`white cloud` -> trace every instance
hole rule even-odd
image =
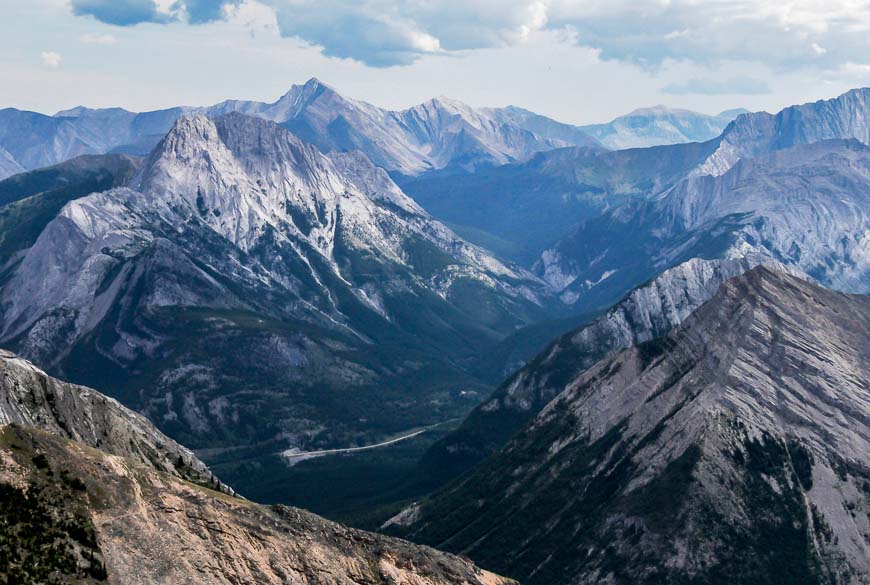
[[[440,51],[440,43],[438,39],[426,33],[411,30],[409,33],[409,37],[413,48],[423,53],[430,53]]]
[[[570,29],[575,32],[580,45],[600,51],[602,59],[626,62],[653,70],[672,60],[710,65],[732,60],[756,62],[781,70],[822,67],[835,68],[843,63],[862,60],[867,53],[870,28],[870,0],[357,0],[69,0],[75,13],[125,27],[143,22],[209,22],[237,14],[239,7],[265,7],[273,13],[281,34],[320,48],[326,56],[348,58],[376,67],[411,64],[432,53],[445,53],[516,45],[527,42],[534,32]]]
[[[61,63],[62,57],[60,53],[53,51],[42,51],[40,57],[42,62],[46,67],[55,68],[59,67]]]
[[[546,25],[548,20],[547,13],[547,7],[544,2],[540,1],[531,4],[528,8],[528,21],[519,26],[519,37],[522,42],[527,42],[532,32],[542,30]]]
[[[118,38],[111,34],[99,34],[89,33],[79,36],[79,41],[85,44],[96,45],[104,45],[106,46],[118,44]]]
[[[848,76],[867,76],[870,72],[870,64],[864,63],[848,62],[839,67],[839,72],[840,72]]]
[[[573,26],[578,32],[581,43],[600,48],[603,58],[631,62],[647,68],[657,68],[670,59],[710,65],[732,60],[759,62],[778,69],[794,70],[807,67],[834,66],[848,59],[856,60],[868,50],[867,33],[870,28],[870,3],[865,0],[668,0],[591,0],[582,3],[570,0],[551,0],[550,21],[552,25]],[[815,47],[825,47],[825,53],[819,53]]]

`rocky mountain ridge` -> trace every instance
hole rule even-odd
[[[851,292],[864,292],[870,287],[867,249],[870,223],[867,216],[868,146],[854,140],[827,140],[780,150],[759,158],[742,160],[722,175],[703,175],[688,177],[653,199],[630,203],[585,223],[542,256],[537,270],[552,283],[564,285],[563,300],[588,302],[621,294],[622,289],[649,278],[668,267],[693,256],[727,258],[758,255],[792,266],[828,286]],[[630,240],[612,239],[631,225],[634,235]]]
[[[538,414],[569,383],[570,377],[590,367],[609,353],[662,337],[678,326],[700,306],[714,296],[725,282],[750,270],[766,259],[757,257],[725,260],[706,260],[695,258],[667,270],[649,282],[634,289],[622,300],[596,319],[556,339],[543,351],[507,378],[494,393],[473,410],[459,428],[432,446],[424,456],[421,463],[426,473],[452,477],[472,467],[505,445],[511,437]],[[787,273],[788,268],[775,262],[768,263]]]
[[[174,226],[189,221],[191,217],[243,252],[250,253],[266,237],[300,254],[299,263],[308,269],[326,306],[321,312],[332,310],[328,287],[321,284],[330,278],[345,279],[334,253],[339,242],[398,264],[406,263],[403,241],[412,236],[455,256],[458,265],[430,278],[438,293],[447,296],[453,272],[498,288],[500,278],[534,284],[534,280],[509,268],[452,235],[400,192],[388,178],[361,158],[344,165],[342,175],[328,158],[273,124],[232,113],[214,122],[203,116],[183,118],[152,153],[128,187],[70,202],[30,251],[8,287],[5,338],[14,337],[48,311],[59,306],[77,306],[63,301],[64,296],[80,290],[87,295],[97,289],[102,273],[90,274],[81,268],[87,264],[111,262],[100,258],[106,245],[124,255],[134,255],[156,238],[150,233],[152,221]],[[253,269],[237,266],[230,269],[253,284],[281,287],[299,296],[301,284],[293,274],[267,269],[262,264]],[[32,278],[32,270],[42,270],[57,259],[67,266],[55,271],[55,281]],[[368,294],[364,285],[353,291],[358,300],[378,312],[384,311],[374,299],[383,292]],[[54,256],[65,240],[86,238],[81,250],[64,249],[70,264]],[[522,289],[522,285],[513,293],[524,300],[537,301],[532,288]],[[94,277],[94,281],[71,286],[63,274],[79,280]],[[399,208],[401,215],[378,205],[379,200]],[[319,263],[326,263],[329,275],[317,273]],[[376,196],[363,195],[355,183]],[[318,259],[306,256],[316,252]]]
[[[695,174],[717,176],[724,173],[740,160],[769,154],[775,151],[826,140],[853,139],[870,146],[870,88],[856,88],[832,99],[787,107],[776,114],[764,112],[741,114],[723,132],[716,151],[696,170]]]
[[[162,434],[144,417],[126,408],[116,401],[89,388],[63,382],[49,376],[31,363],[6,350],[0,350],[0,426],[13,424],[42,430],[61,438],[84,444],[109,454],[133,460],[162,472],[211,487],[216,490],[231,494],[232,490],[221,483],[193,453]]]
[[[0,179],[19,171],[58,163],[78,155],[113,152],[146,155],[180,117],[198,114],[215,117],[235,112],[280,123],[325,153],[361,150],[377,165],[395,173],[409,176],[449,167],[461,172],[527,158],[536,152],[569,145],[595,145],[596,141],[577,129],[539,115],[514,116],[500,109],[472,108],[456,100],[438,97],[406,110],[391,111],[342,96],[325,84],[314,78],[302,85],[293,85],[290,90],[273,103],[229,100],[207,107],[178,107],[143,113],[130,112],[120,108],[94,109],[79,107],[59,112],[53,116],[11,109],[0,111],[0,149]]]
[[[740,160],[773,157],[780,151],[796,149],[797,154],[816,142],[856,140],[866,146],[870,141],[867,131],[867,89],[855,89],[833,99],[785,108],[779,114],[749,113],[739,114],[720,135],[703,142],[610,151],[593,148],[566,148],[539,153],[529,160],[484,170],[467,177],[423,176],[403,184],[404,189],[429,212],[448,223],[469,239],[529,266],[537,262],[537,272],[560,290],[567,287],[565,299],[570,305],[579,300],[603,308],[617,301],[621,295],[669,266],[691,257],[684,255],[619,284],[599,280],[606,272],[619,268],[624,272],[638,257],[638,250],[613,265],[592,267],[591,262],[605,253],[604,245],[590,246],[590,255],[581,261],[589,270],[572,264],[578,255],[585,256],[586,242],[622,243],[623,235],[603,232],[623,228],[623,215],[633,214],[635,223],[661,198],[677,199],[669,195],[679,184],[706,181],[724,174]],[[693,251],[694,256],[708,254],[708,250]],[[596,287],[602,292],[590,295],[588,290]],[[644,262],[655,262],[647,253]],[[708,241],[718,237],[708,232]]]
[[[530,583],[652,583],[689,581],[711,583],[863,583],[870,569],[868,494],[870,479],[868,412],[870,381],[867,319],[870,297],[838,293],[760,266],[722,286],[718,293],[667,336],[611,354],[589,368],[569,371],[563,391],[501,451],[434,496],[416,504],[392,520],[388,526],[415,539],[460,552]]]

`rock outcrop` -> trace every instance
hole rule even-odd
[[[0,350],[0,425],[14,424],[44,430],[58,437],[75,441],[107,453],[152,466],[156,470],[210,486],[216,490],[232,493],[231,489],[221,483],[193,453],[162,434],[143,416],[126,408],[115,400],[89,388],[63,382],[49,376],[31,363],[5,350]]]

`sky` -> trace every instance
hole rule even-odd
[[[180,105],[207,105],[231,98],[273,101],[294,85],[315,76],[346,96],[397,110],[442,94],[477,106],[520,106],[572,124],[603,122],[634,109],[658,104],[710,113],[738,107],[773,112],[791,104],[833,97],[851,88],[870,85],[870,0],[447,0],[0,0],[0,105],[49,113],[79,105],[142,111]]]

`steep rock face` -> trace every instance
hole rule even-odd
[[[185,245],[163,230],[175,230],[186,223],[194,223],[254,259],[253,266],[241,266],[246,260],[235,254],[222,260],[214,254],[211,268],[254,285],[264,284],[298,296],[314,294],[314,306],[322,312],[338,312],[330,291],[330,279],[353,280],[354,274],[342,270],[339,246],[372,255],[378,261],[412,268],[416,259],[409,252],[411,240],[427,245],[454,262],[428,274],[428,282],[404,282],[405,289],[421,285],[447,297],[454,280],[466,278],[514,296],[521,302],[539,302],[534,289],[545,290],[527,275],[513,270],[457,238],[403,196],[385,174],[366,164],[341,163],[344,174],[313,148],[270,123],[234,113],[215,122],[201,116],[183,119],[145,162],[129,188],[98,194],[69,203],[29,252],[8,288],[5,337],[13,337],[47,312],[65,305],[93,304],[94,293],[110,269],[116,266],[106,248],[127,259],[154,245],[172,248]],[[258,247],[266,244],[298,258],[290,266],[303,266],[313,281],[313,291],[288,267],[264,264],[268,258],[257,257]],[[370,290],[376,283],[357,282],[352,291],[358,301],[379,312],[383,310],[373,298],[387,292]],[[48,272],[49,278],[36,278],[36,274]],[[361,193],[356,183],[373,195]]]
[[[726,258],[758,255],[794,267],[825,284],[845,291],[862,292],[870,287],[868,256],[868,186],[870,182],[870,149],[860,142],[831,140],[782,150],[761,158],[743,160],[722,176],[699,176],[686,179],[653,200],[627,205],[589,221],[542,256],[537,268],[551,283],[564,285],[562,297],[569,302],[593,303],[620,295],[622,291],[672,265],[694,256]],[[631,225],[632,238],[622,237]]]
[[[283,507],[264,507],[231,495],[190,452],[169,440],[143,418],[95,391],[52,379],[27,362],[5,351],[0,354],[0,489],[3,495],[0,505],[0,548],[4,561],[0,576],[21,582],[148,583],[297,583],[301,584],[386,583],[397,585],[509,585],[510,581],[474,567],[470,562],[424,547],[340,526],[304,511]]]
[[[272,122],[231,113],[214,121],[199,115],[181,119],[125,187],[70,201],[28,250],[3,287],[3,337],[25,356],[78,381],[121,392],[118,397],[142,409],[190,443],[255,432],[259,441],[287,436],[298,444],[325,430],[331,441],[375,416],[389,427],[419,424],[418,411],[404,410],[409,419],[391,415],[391,407],[369,400],[353,420],[322,422],[340,411],[325,389],[391,387],[396,409],[409,391],[442,391],[437,385],[466,382],[469,378],[445,358],[465,354],[544,310],[548,292],[544,284],[522,270],[511,268],[462,240],[410,201],[385,174],[359,153],[334,154],[331,159]],[[421,386],[407,370],[423,371],[435,383]],[[463,407],[453,399],[439,402],[448,410]],[[431,407],[425,421],[448,414]],[[272,422],[252,426],[247,422],[261,415]],[[237,371],[240,363],[251,372],[241,379]]]
[[[744,110],[731,110],[715,115],[707,115],[687,110],[671,109],[664,106],[638,109],[604,124],[581,126],[582,130],[596,139],[606,147],[612,149],[641,148],[661,145],[708,141],[719,136],[728,124],[739,115],[748,112]]]
[[[89,388],[63,382],[49,376],[29,362],[5,350],[0,350],[0,425],[13,424],[40,429],[62,438],[69,439],[108,453],[152,466],[160,471],[193,481],[210,485],[216,489],[230,493],[230,489],[220,483],[208,469],[193,453],[162,434],[144,417],[122,406],[116,401]]]
[[[828,291],[795,277],[760,267],[725,284],[719,292],[666,337],[612,354],[587,370],[568,375],[565,389],[502,450],[460,480],[393,520],[414,538],[460,552],[529,583],[645,583],[678,582],[731,583],[864,583],[870,571],[868,524],[870,369],[867,319],[870,303],[868,297]]]
[[[548,348],[511,376],[464,420],[462,426],[431,447],[422,460],[423,469],[446,478],[452,477],[470,468],[504,446],[513,435],[532,419],[558,394],[563,391],[572,378],[612,351],[625,348],[663,336],[686,319],[695,309],[714,296],[723,283],[750,270],[758,263],[747,259],[721,260],[704,260],[696,258],[667,270],[650,282],[635,289],[602,316],[552,342]]]

